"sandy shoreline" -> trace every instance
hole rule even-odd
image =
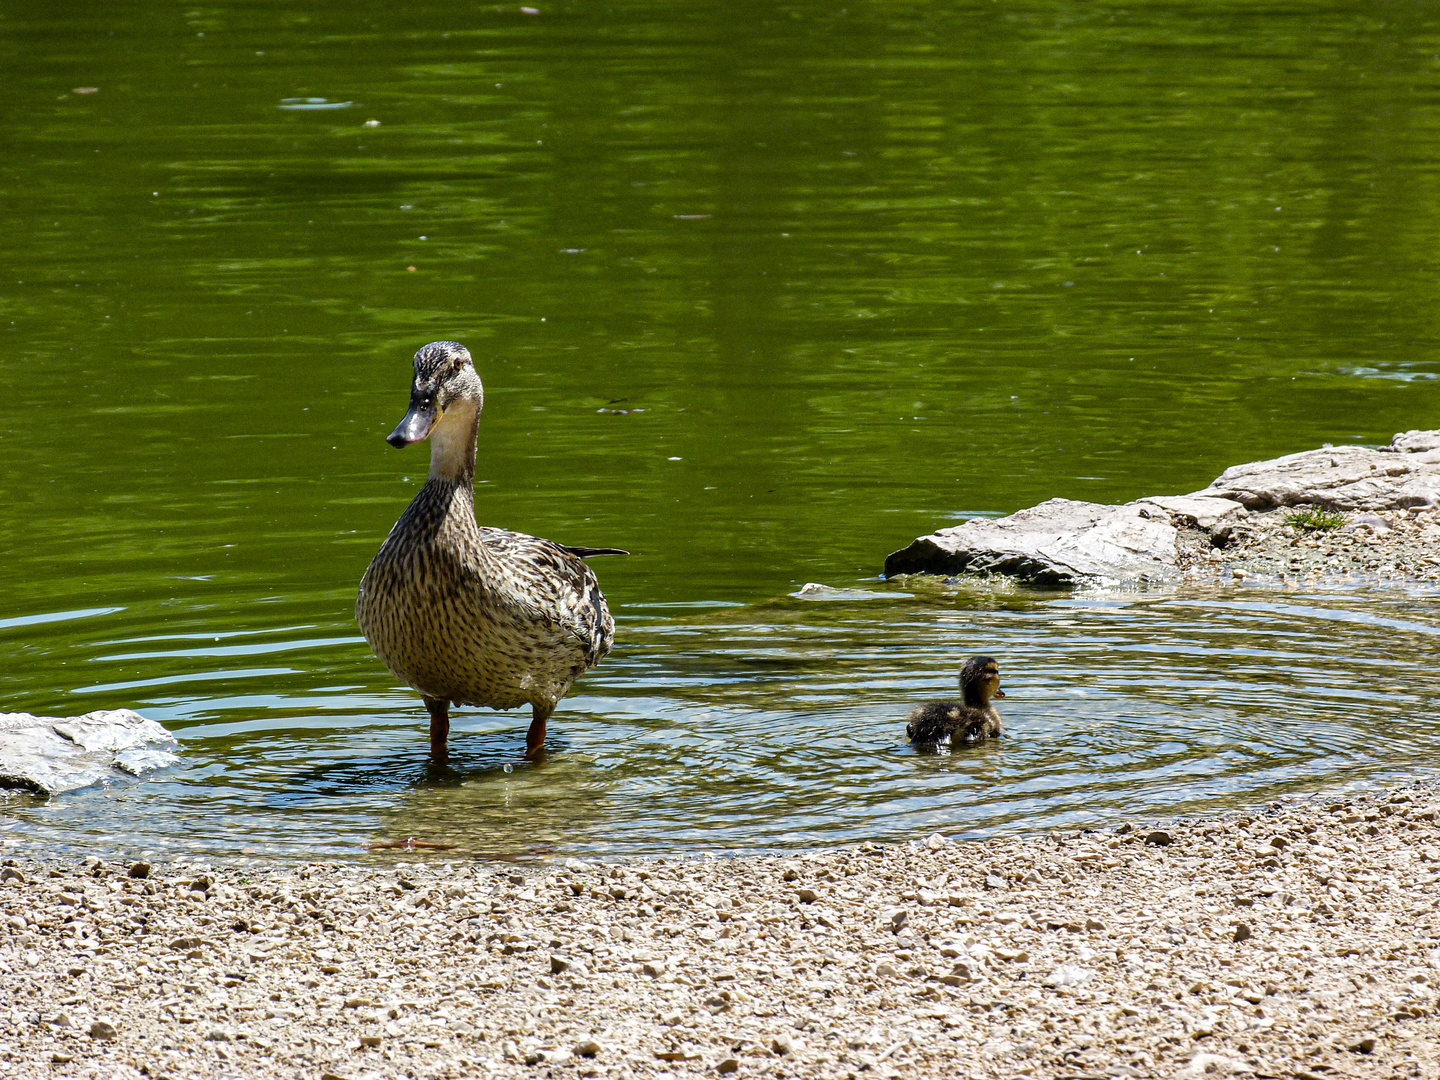
[[[714,1076],[1437,1076],[1440,1060],[1436,989],[1440,979],[1440,796],[1428,785],[1367,797],[1289,801],[1258,814],[1154,827],[1142,826],[960,844],[941,840],[784,856],[527,867],[480,865],[154,867],[144,879],[118,864],[7,860],[0,889],[0,1073],[21,1077]]]

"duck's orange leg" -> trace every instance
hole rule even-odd
[[[444,761],[448,753],[449,718],[448,713],[450,702],[443,698],[439,699],[424,697],[424,703],[430,716],[430,739],[432,760]]]
[[[553,709],[532,703],[532,720],[527,733],[525,759],[532,760],[542,755],[546,734],[548,717]]]

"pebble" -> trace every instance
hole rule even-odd
[[[1045,986],[1058,987],[1076,986],[1088,981],[1093,976],[1093,972],[1074,965],[1061,965],[1044,978]]]
[[[792,1054],[804,1046],[802,1041],[788,1034],[782,1033],[771,1040],[770,1046],[773,1053],[783,1056]]]
[[[723,1075],[794,1077],[1140,1076],[1283,1075],[1356,1075],[1440,1076],[1440,915],[1434,902],[1440,883],[1440,799],[1430,786],[1412,786],[1381,795],[1284,800],[1237,817],[933,846],[926,841],[775,857],[515,865],[159,865],[135,878],[124,861],[10,858],[0,897],[0,1075],[30,1075],[62,1057],[66,1076],[166,1076],[170,1079],[492,1075],[501,1080],[596,1076],[645,1080]]]

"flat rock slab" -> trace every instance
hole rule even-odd
[[[1175,574],[1176,529],[1161,513],[1150,513],[1138,505],[1110,506],[1057,498],[1000,519],[975,519],[921,538],[886,559],[885,576],[910,573],[1002,574],[1045,586],[1067,585],[1086,580],[1133,579],[1166,580]]]
[[[1440,504],[1440,431],[1413,431],[1395,435],[1389,447],[1375,448],[1352,446],[1330,447],[1302,452],[1266,461],[1233,466],[1195,496],[1227,499],[1253,510],[1316,504],[1334,510],[1378,511]]]
[[[1196,528],[1208,533],[1214,543],[1223,543],[1249,512],[1288,506],[1313,505],[1348,511],[1376,511],[1440,505],[1440,430],[1398,433],[1387,448],[1330,447],[1232,467],[1205,489],[1183,496],[1151,496],[1118,507],[1056,498],[1000,519],[975,519],[922,537],[886,557],[885,576],[915,573],[1005,575],[1044,587],[1089,583],[1160,583],[1178,574],[1177,528]]]
[[[91,786],[104,780],[132,778],[179,761],[172,749],[177,741],[170,731],[130,710],[101,710],[70,718],[42,717],[26,713],[0,713],[0,787],[19,788],[46,796]]]

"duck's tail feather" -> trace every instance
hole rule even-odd
[[[582,559],[598,556],[613,555],[630,555],[629,551],[616,548],[604,548],[562,545],[564,550]]]

